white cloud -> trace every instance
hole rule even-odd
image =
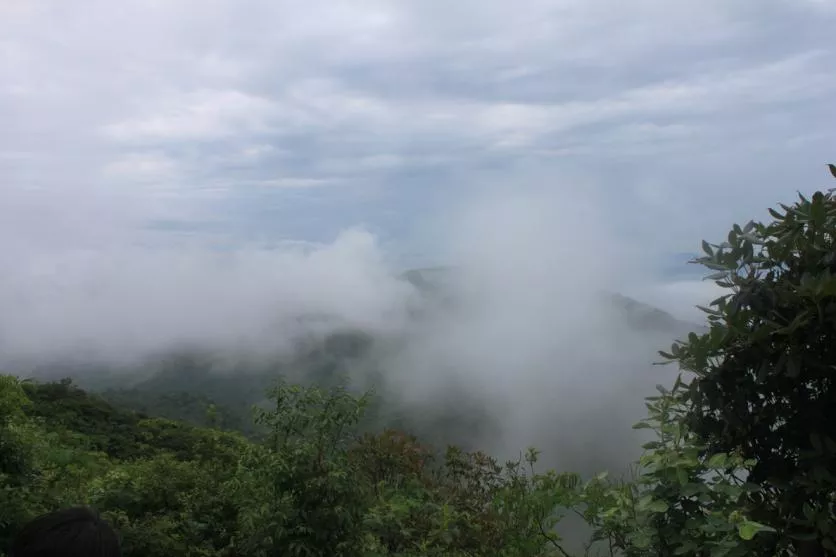
[[[797,102],[807,99],[824,99],[836,94],[836,78],[826,70],[826,52],[816,51],[746,69],[697,74],[687,79],[653,83],[594,100],[580,100],[554,104],[490,103],[470,113],[465,111],[462,117],[473,120],[459,122],[453,128],[472,131],[482,137],[495,137],[502,142],[511,138],[515,147],[527,147],[544,134],[567,133],[576,128],[592,124],[612,122],[610,130],[620,127],[619,119],[631,118],[633,131],[661,130],[652,122],[654,118],[671,115],[680,119],[697,115],[747,111],[782,102]],[[668,132],[687,129],[681,125],[667,127]],[[601,133],[601,140],[609,141],[609,133]]]
[[[269,100],[233,90],[210,91],[201,90],[169,99],[161,106],[144,109],[145,115],[104,126],[104,132],[114,139],[125,142],[182,141],[203,141],[243,135],[264,133],[271,130],[269,123],[277,113],[277,106]]]
[[[280,152],[281,151],[269,144],[253,144],[255,145],[244,146],[239,152],[238,157],[242,160],[257,160],[263,157]]]
[[[727,293],[712,281],[702,280],[676,280],[674,281],[642,285],[630,292],[647,303],[664,308],[678,318],[689,322],[700,323],[705,320],[705,314],[695,306],[700,305],[706,308],[711,301]]]
[[[260,187],[267,188],[286,188],[290,189],[309,188],[330,185],[334,185],[340,183],[340,179],[327,178],[281,177],[277,178],[253,181],[245,182],[239,182],[239,185]]]
[[[178,164],[173,158],[165,155],[151,152],[153,153],[132,153],[108,162],[102,170],[105,180],[121,180],[147,182],[158,182],[172,179],[177,174]]]
[[[73,249],[57,254],[3,254],[3,265],[13,263],[17,272],[0,278],[0,306],[4,309],[0,324],[0,359],[6,362],[22,357],[46,360],[83,351],[109,361],[129,359],[187,342],[208,343],[219,349],[249,348],[260,352],[286,349],[289,342],[306,332],[294,323],[301,316],[327,316],[339,326],[358,327],[372,331],[397,323],[408,288],[393,278],[372,236],[360,230],[348,230],[328,245],[299,247],[285,244],[278,250],[247,249],[236,253],[215,253],[196,246],[157,250],[137,249]]]
[[[836,2],[833,0],[802,0],[802,3],[808,5],[825,12],[833,13],[836,9]]]

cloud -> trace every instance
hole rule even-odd
[[[304,178],[282,177],[284,178],[269,179],[258,181],[239,183],[239,185],[253,186],[269,188],[308,188],[329,185],[339,182],[337,179],[319,178]]]
[[[46,1],[5,4],[1,68],[5,129],[0,135],[0,151],[29,152],[36,160],[14,162],[17,174],[36,166],[56,168],[38,178],[38,187],[57,189],[68,174],[112,183],[121,179],[112,174],[92,177],[137,151],[154,152],[176,162],[181,172],[177,177],[159,175],[164,187],[146,188],[138,196],[169,195],[175,187],[188,196],[211,183],[218,194],[221,183],[231,203],[255,183],[270,180],[345,180],[360,190],[387,172],[385,198],[408,206],[411,188],[439,190],[461,187],[460,167],[479,169],[526,165],[542,169],[537,180],[548,180],[561,165],[618,191],[622,202],[633,202],[632,191],[653,173],[665,174],[666,191],[692,196],[657,156],[686,160],[689,173],[709,179],[703,167],[722,153],[721,163],[755,157],[754,148],[782,154],[795,168],[826,155],[824,147],[834,132],[824,127],[835,85],[825,63],[834,54],[828,39],[833,17],[825,2],[790,3],[783,0],[685,3],[674,8],[658,0],[644,0],[626,7],[609,0],[531,3],[523,11],[506,2],[459,2],[454,9],[436,2],[387,3],[373,0],[315,11],[287,2],[125,3],[118,10],[106,3],[87,0],[88,9],[68,9],[57,2]],[[206,220],[216,208],[196,204],[181,217]],[[69,170],[46,162],[57,151],[74,160]],[[775,180],[758,186],[761,198],[785,188]],[[670,235],[681,247],[692,240],[684,229]],[[275,152],[243,155],[253,145],[269,146]],[[739,194],[726,202],[743,209],[750,199]],[[622,166],[616,177],[605,170],[624,161],[631,163],[630,173]],[[755,173],[737,170],[737,182],[751,182]],[[790,142],[799,136],[821,138],[815,143]],[[421,184],[405,175],[430,172]],[[383,214],[382,207],[369,213],[372,220]],[[161,203],[146,201],[151,212]],[[727,196],[725,186],[711,190]],[[338,191],[333,203],[345,203]]]
[[[131,153],[107,163],[102,170],[105,179],[112,180],[143,181],[159,182],[170,179],[177,173],[177,162],[169,156],[152,153],[139,153]]]
[[[253,135],[270,131],[266,124],[276,111],[275,105],[268,100],[233,90],[211,91],[202,90],[185,95],[181,98],[169,99],[165,106],[148,108],[149,116],[106,125],[103,130],[105,134],[119,141],[127,142],[182,141],[208,141],[244,134]]]
[[[378,338],[377,350],[354,371],[361,382],[369,371],[381,370],[385,381],[377,386],[391,399],[429,419],[443,413],[447,395],[466,385],[466,392],[458,395],[460,404],[485,405],[496,424],[459,439],[509,457],[528,444],[542,446],[547,464],[586,470],[623,464],[636,444],[628,425],[641,416],[641,398],[657,383],[669,380],[650,366],[656,350],[672,341],[673,331],[641,332],[602,296],[609,291],[627,291],[650,284],[640,247],[617,233],[604,217],[595,193],[565,195],[547,190],[520,194],[496,185],[477,199],[467,198],[454,205],[448,219],[437,223],[438,233],[446,239],[444,258],[457,263],[446,284],[454,305],[438,307],[421,300],[413,287],[401,279],[377,237],[361,229],[349,229],[327,243],[282,243],[265,248],[252,245],[221,251],[206,243],[204,234],[178,243],[168,234],[162,246],[113,244],[88,248],[77,245],[60,251],[3,253],[2,266],[13,271],[0,279],[0,364],[87,360],[124,363],[186,344],[252,357],[292,354],[296,341],[348,328],[364,330]],[[587,447],[589,437],[611,439],[598,448]],[[577,424],[571,429],[554,431],[552,423]],[[673,288],[664,294],[678,301],[686,298]],[[625,425],[612,440],[613,422]]]
[[[123,362],[176,347],[184,343],[235,351],[247,349],[259,354],[285,351],[306,331],[295,323],[303,316],[328,316],[331,329],[350,326],[374,332],[388,325],[396,326],[404,311],[399,305],[408,302],[411,289],[394,278],[372,236],[360,230],[348,230],[328,245],[283,244],[280,249],[213,252],[199,245],[172,246],[176,249],[76,250],[40,257],[4,258],[4,268],[15,268],[15,274],[5,274],[0,291],[0,306],[4,311],[0,326],[0,353],[4,362],[33,359],[43,361],[79,355],[114,362]]]

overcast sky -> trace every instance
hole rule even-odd
[[[522,3],[493,0],[309,0],[305,2],[242,0],[1,0],[0,5],[0,228],[3,250],[59,249],[112,242],[144,230],[165,243],[200,237],[231,244],[285,240],[327,242],[348,227],[363,225],[406,264],[434,262],[444,238],[430,232],[456,207],[488,190],[557,192],[554,219],[573,209],[573,198],[596,199],[599,218],[659,255],[693,251],[701,238],[721,238],[731,223],[765,215],[765,208],[803,191],[832,186],[824,164],[836,159],[836,1],[832,0],[530,0]]]

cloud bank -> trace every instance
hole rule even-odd
[[[495,188],[452,208],[456,218],[437,222],[436,232],[447,239],[443,259],[456,262],[442,285],[453,304],[431,305],[400,273],[373,234],[357,229],[345,231],[329,244],[284,244],[268,249],[251,247],[223,250],[195,242],[165,247],[128,244],[118,247],[6,256],[0,289],[0,355],[5,363],[83,361],[123,364],[185,345],[249,357],[291,355],[299,341],[347,329],[364,331],[379,339],[375,351],[352,372],[360,383],[372,371],[382,371],[383,383],[377,385],[393,402],[428,418],[444,404],[472,404],[484,408],[494,424],[470,433],[468,442],[507,456],[532,443],[544,448],[549,463],[586,469],[617,465],[636,444],[628,426],[642,415],[642,397],[671,376],[651,366],[658,349],[668,346],[675,331],[642,331],[605,294],[659,284],[640,246],[621,236],[602,216],[594,194],[561,197],[549,191],[531,192]],[[593,448],[590,440],[609,438],[608,442]]]

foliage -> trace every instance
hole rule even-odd
[[[363,535],[360,525],[367,505],[365,488],[357,479],[356,469],[348,464],[347,451],[352,429],[362,415],[365,399],[357,400],[340,387],[329,392],[317,387],[305,388],[280,384],[268,393],[275,406],[269,410],[256,408],[256,422],[265,425],[269,432],[264,446],[252,446],[244,455],[239,464],[240,475],[233,487],[233,493],[250,503],[241,512],[239,524],[242,537],[239,546],[247,555],[271,555],[278,553],[290,555],[356,555],[362,545]]]
[[[656,555],[709,556],[714,557],[752,555],[762,540],[757,534],[774,530],[749,518],[743,500],[748,494],[759,492],[758,486],[746,481],[748,471],[754,463],[736,454],[708,453],[698,443],[697,436],[683,424],[684,408],[677,398],[684,385],[679,378],[670,392],[659,386],[660,395],[648,399],[648,417],[633,427],[653,429],[657,439],[644,444],[646,451],[639,461],[635,481],[609,485],[593,482],[586,486],[582,499],[588,504],[587,517],[599,527],[597,538],[606,540],[610,548],[619,549],[627,556]]]
[[[3,420],[3,545],[23,522],[53,508],[76,504],[93,504],[118,527],[123,536],[125,554],[149,557],[168,555],[495,555],[549,555],[539,527],[518,499],[524,497],[522,475],[513,465],[501,466],[485,455],[451,448],[443,458],[411,436],[394,430],[360,435],[358,427],[369,396],[355,397],[340,387],[328,389],[280,383],[268,393],[272,406],[255,409],[255,421],[268,432],[259,444],[236,434],[131,413],[114,407],[65,380],[53,383],[22,383],[14,377],[2,376],[0,403]]]
[[[810,199],[800,194],[795,206],[781,205],[781,211],[769,210],[774,220],[767,224],[752,222],[743,227],[735,225],[722,245],[703,244],[705,255],[696,261],[715,271],[711,278],[727,292],[705,308],[711,327],[709,332],[673,347],[668,356],[694,375],[692,383],[676,397],[686,411],[682,420],[697,437],[707,453],[736,453],[753,463],[748,480],[762,489],[747,494],[746,506],[757,520],[778,531],[763,553],[772,555],[799,552],[812,555],[836,554],[836,385],[833,380],[836,351],[836,202],[832,193],[815,192]]]
[[[31,504],[29,490],[34,478],[34,453],[35,437],[32,426],[26,419],[23,408],[30,403],[16,377],[0,376],[0,544],[6,546],[14,533],[23,521],[27,519],[27,510]]]

